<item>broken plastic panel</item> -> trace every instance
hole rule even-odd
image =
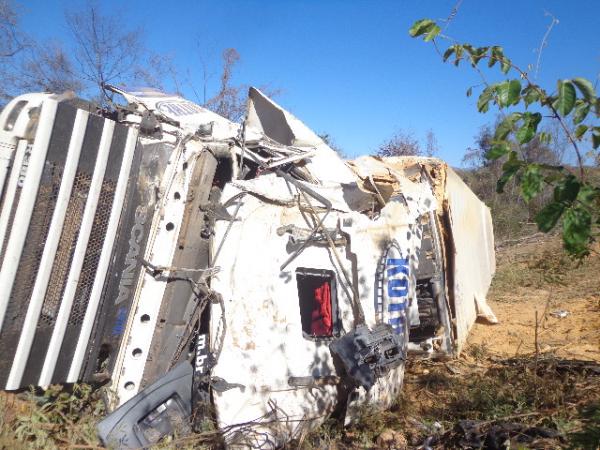
[[[167,435],[185,435],[190,433],[190,420],[192,405],[192,386],[193,366],[186,361],[181,363],[157,381],[140,392],[103,420],[97,426],[99,437],[104,445],[111,448],[139,448],[155,444]]]
[[[365,325],[360,325],[345,335],[330,344],[330,349],[332,353],[340,358],[350,379],[357,385],[369,390],[374,384],[377,379],[404,362],[406,355],[406,327],[403,327],[403,332],[399,334],[395,332],[391,325],[381,323],[375,326],[371,330]]]

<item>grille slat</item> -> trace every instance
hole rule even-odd
[[[23,164],[28,158],[31,151],[31,148],[25,140],[21,140],[17,147],[6,189],[3,193],[0,209],[0,261],[2,261],[6,248],[12,225],[16,211],[16,206],[19,201],[22,183],[21,175]]]
[[[53,128],[56,111],[58,106],[57,102],[49,100],[42,106],[36,138],[31,152],[32,157],[29,162],[23,184],[23,191],[20,196],[18,205],[19,213],[14,216],[9,240],[2,258],[2,265],[0,271],[0,310],[0,328],[3,324],[7,306],[12,292],[14,280],[18,270],[19,264],[35,203],[41,177],[44,170],[47,150]]]
[[[11,295],[8,302],[2,329],[0,333],[0,345],[3,355],[0,361],[0,385],[6,384],[9,372],[16,354],[17,347],[28,308],[32,290],[43,252],[45,241],[50,225],[52,214],[56,201],[62,173],[62,169],[51,163],[46,166],[35,204],[19,265],[19,269],[16,274]]]

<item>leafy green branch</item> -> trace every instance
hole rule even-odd
[[[520,186],[521,196],[525,202],[529,202],[543,191],[546,186],[553,187],[553,196],[536,215],[535,220],[540,230],[546,232],[552,230],[562,218],[564,248],[573,256],[582,257],[587,255],[600,223],[600,187],[586,180],[584,155],[579,145],[589,145],[596,151],[600,145],[600,127],[597,122],[600,115],[600,102],[590,81],[580,77],[557,81],[556,91],[549,92],[531,79],[528,73],[513,63],[500,46],[476,47],[468,43],[460,43],[442,33],[442,28],[432,19],[423,19],[415,22],[408,32],[414,38],[420,37],[426,42],[432,42],[444,62],[452,61],[456,67],[466,60],[481,75],[485,86],[478,96],[477,108],[480,113],[487,113],[491,105],[496,105],[503,117],[496,127],[491,148],[486,155],[487,160],[503,159],[502,174],[497,182],[497,191],[502,192],[507,182],[514,178]],[[568,140],[576,157],[578,170],[574,171],[567,166],[542,164],[526,159],[520,147],[536,138],[541,142],[550,143],[550,134],[538,130],[544,116],[557,121]],[[488,83],[479,66],[486,59],[489,70],[497,66],[503,75],[509,75],[512,71],[519,76],[494,83]],[[449,43],[442,53],[437,42],[441,40]],[[467,96],[472,95],[473,87],[467,89]],[[522,106],[524,111],[513,111]]]

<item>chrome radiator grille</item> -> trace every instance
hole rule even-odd
[[[135,186],[135,173],[140,151],[137,147],[137,130],[95,115],[66,103],[46,99],[42,105],[35,138],[32,145],[22,141],[17,147],[0,206],[0,346],[0,388],[17,389],[31,384],[44,386],[53,382],[75,382],[81,379],[91,353],[97,353],[90,347],[105,298],[104,291],[113,270],[111,265],[118,250],[116,242],[129,208],[128,195]]]

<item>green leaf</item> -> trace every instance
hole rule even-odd
[[[409,34],[413,37],[417,37],[426,33],[428,33],[437,25],[434,21],[430,19],[422,19],[416,21],[409,30]]]
[[[557,97],[555,96],[546,95],[545,97],[540,99],[540,101],[541,105],[546,106],[551,106],[555,107],[555,106],[557,102]]]
[[[523,114],[515,112],[505,117],[502,121],[497,127],[495,131],[494,138],[496,140],[502,140],[506,138],[511,131],[513,131],[514,125],[521,117]]]
[[[540,122],[542,118],[541,113],[531,113],[527,112],[522,115],[523,124],[516,134],[517,140],[522,144],[526,143],[531,141],[535,135],[537,131],[537,127]]]
[[[506,154],[510,152],[510,145],[506,142],[498,142],[485,154],[485,158],[489,160],[494,160],[498,159]]]
[[[519,103],[518,102],[520,97],[521,87],[520,81],[516,79],[511,80],[503,82],[496,85],[497,102],[500,107],[505,107]]]
[[[574,256],[579,257],[586,256],[589,252],[589,245],[591,237],[591,226],[592,218],[590,212],[585,208],[580,205],[575,205],[565,211],[563,218],[563,241],[565,249]]]
[[[584,120],[589,112],[591,106],[590,103],[586,103],[579,99],[577,100],[573,116],[573,120],[574,124],[578,124]]]
[[[523,176],[521,180],[521,190],[522,196],[526,203],[530,203],[528,202],[543,190],[543,176],[538,165],[534,164],[531,164],[526,167]]]
[[[425,35],[424,40],[426,42],[428,42],[434,39],[441,32],[441,28],[436,24],[434,24],[434,25],[429,32]]]
[[[519,80],[518,79],[514,79],[509,82],[509,91],[508,104],[511,105],[515,105],[519,102],[520,98],[521,84]]]
[[[586,125],[581,124],[576,128],[574,133],[576,138],[580,141],[582,137],[588,129],[588,126]]]
[[[480,113],[484,113],[488,111],[489,107],[489,102],[492,100],[494,91],[494,85],[485,88],[479,96],[477,104],[477,108]]]
[[[593,127],[592,136],[592,145],[594,149],[597,149],[600,145],[600,127]]]
[[[456,45],[455,54],[454,66],[458,66],[463,56],[464,51],[463,46],[459,45]]]
[[[488,67],[493,67],[496,63],[497,62],[501,61],[503,57],[503,48],[498,46],[493,46],[491,49],[490,56],[488,62]]]
[[[496,192],[502,193],[505,185],[511,179],[515,176],[522,166],[523,166],[524,162],[518,159],[516,151],[511,151],[508,160],[502,165],[503,173],[497,182]]]
[[[548,232],[554,228],[559,219],[563,213],[565,208],[563,204],[556,202],[552,202],[547,205],[541,210],[537,213],[534,219],[538,226],[538,229],[543,232]]]
[[[469,97],[472,95],[472,89],[473,91],[472,87],[469,87],[466,92],[466,96]]]
[[[596,95],[592,84],[590,81],[584,78],[579,77],[571,80],[573,83],[579,90],[583,96],[589,103],[594,103]]]
[[[558,80],[558,97],[556,102],[555,107],[560,114],[564,116],[568,115],[572,110],[575,104],[576,96],[575,88],[572,83],[568,80]]]
[[[566,205],[572,203],[577,197],[581,187],[580,181],[572,174],[568,174],[556,185],[553,193],[555,202],[559,202]]]
[[[482,47],[480,48],[479,48],[477,53],[478,54],[474,55],[475,64],[479,64],[478,63],[487,53],[489,47]]]
[[[486,47],[474,48],[471,46],[464,45],[464,47],[468,52],[470,56],[472,64],[475,67],[483,57],[484,57],[487,52],[489,47]]]
[[[525,87],[521,93],[523,99],[526,106],[528,106],[531,104],[540,100],[540,92],[531,85],[529,85]]]
[[[454,45],[452,45],[444,52],[443,57],[443,61],[446,62],[451,55],[455,52],[456,46]]]
[[[517,130],[516,137],[519,143],[523,144],[531,141],[531,140],[535,134],[535,131],[529,123],[525,123]]]
[[[577,200],[589,208],[594,208],[596,207],[595,203],[600,199],[600,188],[586,184],[581,187],[577,196]]]
[[[496,192],[498,193],[502,193],[504,192],[504,188],[507,182],[514,177],[520,168],[521,167],[510,167],[509,169],[505,170],[500,178],[498,179],[496,188]]]
[[[511,62],[509,58],[503,57],[501,64],[501,69],[502,73],[507,74],[509,71],[511,67]]]
[[[505,81],[495,85],[496,97],[496,101],[500,107],[507,106],[508,102],[509,88],[509,81]]]

